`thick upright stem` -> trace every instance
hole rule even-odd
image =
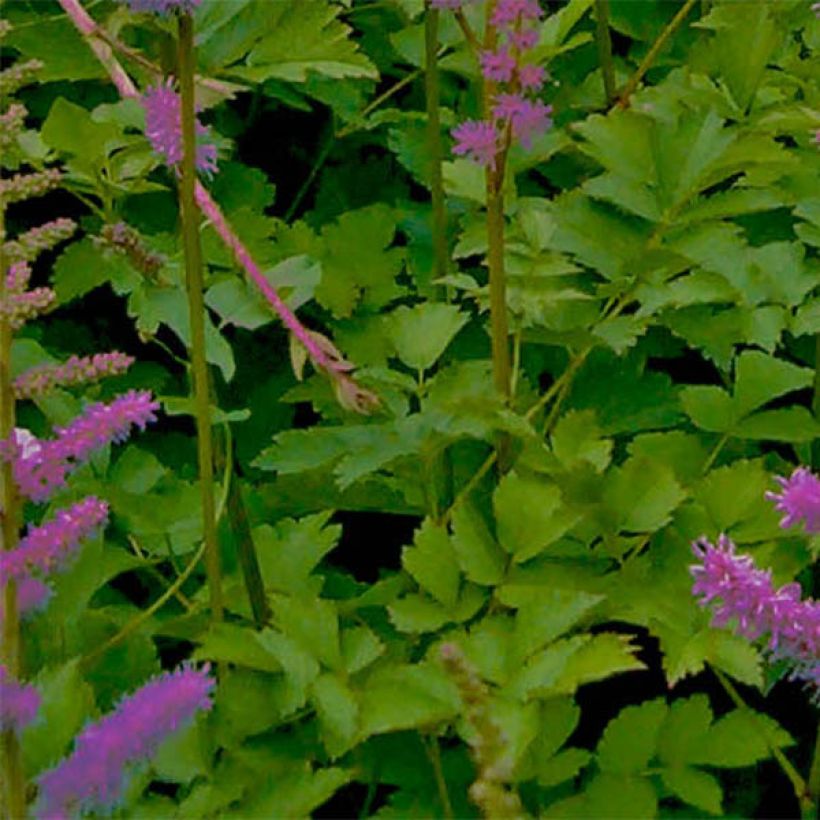
[[[25,817],[25,790],[19,742],[14,729],[3,730],[0,739],[2,754],[2,776],[3,816],[14,818]],[[0,535],[2,539],[1,549],[10,550],[17,546],[21,520],[20,498],[13,478],[12,461],[0,459]],[[15,402],[12,387],[10,362],[12,330],[9,322],[0,311],[0,440],[8,441],[14,434],[15,422]],[[17,678],[20,673],[20,637],[16,582],[11,580],[4,585],[2,605],[4,609],[1,658],[10,677]],[[5,238],[5,213],[0,202],[0,303],[6,298],[6,278],[7,268],[2,249]]]
[[[615,101],[616,93],[611,41],[609,26],[609,0],[595,0],[596,34],[596,38],[607,106],[611,105]]]
[[[428,6],[425,18],[425,79],[427,126],[428,154],[430,161],[430,177],[432,216],[433,280],[440,279],[446,275],[448,266],[447,230],[442,168],[443,151],[441,138],[439,73],[437,65],[439,10]]]
[[[191,335],[191,359],[197,438],[206,573],[209,587],[211,615],[215,622],[223,619],[223,604],[213,482],[213,451],[208,369],[205,348],[205,309],[203,295],[203,279],[198,210],[195,203],[196,163],[193,21],[189,14],[181,14],[179,21],[179,64],[183,150],[179,190]]]
[[[494,383],[497,390],[507,401],[510,397],[511,381],[511,369],[506,299],[506,279],[504,263],[504,200],[502,190],[503,169],[490,169],[487,173],[487,222],[489,286],[493,369]]]

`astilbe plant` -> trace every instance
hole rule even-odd
[[[212,708],[211,694],[216,684],[207,665],[200,669],[188,666],[157,676],[120,702],[113,712],[86,726],[75,739],[72,753],[55,767],[41,775],[39,782],[41,794],[38,813],[40,817],[55,820],[93,811],[109,813],[120,801],[130,767],[152,757],[163,740],[180,728],[190,723],[198,712]]]
[[[36,689],[17,680],[19,665],[18,616],[40,610],[49,602],[48,577],[65,569],[86,539],[106,525],[109,512],[108,503],[91,495],[55,512],[49,520],[30,526],[25,536],[19,537],[20,502],[24,497],[41,504],[65,486],[68,474],[109,443],[125,441],[134,426],[141,428],[155,420],[159,406],[148,391],[130,391],[110,402],[89,404],[71,423],[57,428],[55,438],[39,439],[23,428],[14,428],[16,398],[43,394],[60,385],[75,385],[124,372],[134,359],[117,352],[67,360],[64,364],[39,366],[23,373],[12,384],[8,367],[13,332],[53,304],[55,294],[49,287],[30,288],[30,265],[41,252],[68,238],[77,227],[69,220],[58,220],[3,243],[0,289],[1,393],[3,432],[0,448],[3,484],[2,511],[4,549],[0,555],[0,588],[3,592],[3,661],[0,665],[0,720],[4,741],[4,809],[12,816],[23,816],[25,801],[17,756],[16,732],[37,719],[39,696]],[[151,753],[161,740],[202,708],[208,708],[213,681],[205,671],[186,668],[153,681],[98,726],[90,725],[77,739],[74,753],[65,763],[43,777],[44,817],[67,816],[92,804],[106,806],[116,799],[126,764]],[[4,181],[3,194],[14,191],[13,199],[44,192],[40,185],[26,187],[24,182]],[[22,117],[4,118],[5,142],[13,142],[13,129],[22,127]],[[53,171],[47,179],[52,186],[60,177]],[[0,202],[1,210],[9,200],[8,196]]]
[[[690,569],[694,578],[693,594],[697,596],[701,605],[714,607],[713,626],[722,627],[734,623],[737,633],[750,640],[768,636],[767,650],[772,660],[783,661],[791,667],[790,677],[806,682],[814,700],[820,704],[820,602],[810,599],[803,599],[800,585],[795,582],[776,588],[773,583],[771,570],[759,570],[751,556],[737,553],[736,545],[722,533],[715,545],[703,536],[692,544],[692,548],[699,562]],[[787,528],[802,520],[809,534],[820,533],[820,480],[806,468],[797,468],[788,479],[777,477],[782,489],[781,493],[767,493],[767,498],[776,502],[777,509],[785,513],[780,526]]]

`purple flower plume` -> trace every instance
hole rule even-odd
[[[174,89],[173,80],[169,78],[166,82],[150,87],[141,98],[146,118],[146,134],[155,152],[160,155],[169,166],[177,168],[183,159],[183,149],[180,96]],[[215,146],[207,141],[209,131],[197,120],[196,125],[197,144],[196,149],[196,165],[199,171],[209,174],[217,171],[217,152]]]
[[[39,816],[53,820],[91,811],[108,812],[120,801],[128,765],[151,759],[164,739],[192,720],[197,712],[211,708],[211,693],[215,685],[207,666],[200,670],[186,665],[174,671],[157,676],[129,697],[123,699],[114,711],[95,723],[88,725],[75,739],[73,753],[39,778],[41,801]]]
[[[200,5],[202,0],[124,0],[133,12],[152,12],[162,15],[166,15],[177,10],[183,12],[192,13],[196,7]]]
[[[466,121],[453,128],[452,134],[456,142],[452,152],[457,155],[466,155],[473,159],[477,162],[486,166],[492,166],[495,160],[495,156],[498,149],[498,136],[495,128],[491,123],[481,120],[476,121]]]
[[[40,696],[35,688],[18,682],[10,678],[5,665],[0,665],[0,728],[19,730],[34,720],[40,705]]]
[[[704,606],[717,601],[711,625],[721,627],[735,620],[737,633],[751,640],[768,635],[768,651],[773,659],[786,660],[792,667],[791,677],[806,681],[814,688],[814,698],[820,697],[820,603],[811,599],[801,600],[800,584],[790,583],[775,590],[770,571],[757,568],[750,556],[737,554],[735,545],[727,536],[721,535],[716,546],[703,537],[692,543],[692,550],[700,562],[690,569],[695,581],[692,591],[695,596],[700,596],[699,603]]]
[[[820,533],[820,479],[811,473],[807,468],[802,467],[794,470],[789,478],[776,477],[776,481],[780,484],[782,490],[779,494],[771,492],[766,492],[766,498],[776,502],[775,508],[785,514],[780,523],[781,527],[788,528],[803,520],[806,531],[810,534]]]
[[[69,508],[58,510],[53,520],[32,528],[15,549],[0,554],[0,581],[5,582],[11,577],[22,583],[32,572],[47,574],[65,565],[82,541],[106,523],[108,515],[108,504],[92,496],[84,499]]]
[[[69,471],[89,458],[94,451],[111,442],[125,441],[133,425],[143,429],[147,423],[156,420],[155,411],[160,408],[148,391],[130,391],[107,405],[100,403],[89,405],[80,416],[65,427],[55,429],[56,439],[36,441],[36,446],[30,444],[28,454],[21,453],[19,443],[0,442],[0,457],[13,460],[15,480],[21,493],[34,501],[44,501],[59,487],[63,485]]]

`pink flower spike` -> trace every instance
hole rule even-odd
[[[515,59],[511,53],[504,49],[502,49],[497,52],[483,52],[480,58],[481,68],[483,76],[487,79],[498,82],[509,82],[512,78],[516,67],[516,63]]]
[[[35,688],[18,682],[11,679],[4,665],[0,665],[0,728],[18,731],[34,720],[40,705],[40,696]]]
[[[545,71],[542,66],[534,65],[524,65],[519,69],[518,76],[522,88],[529,90],[537,91],[541,89],[543,85],[545,77]]]
[[[533,29],[524,29],[522,30],[511,30],[507,32],[508,42],[515,48],[520,51],[527,51],[534,48],[537,44],[539,39],[539,35],[537,31]]]
[[[778,476],[775,480],[781,485],[782,493],[766,492],[766,499],[776,502],[775,508],[785,514],[780,522],[780,526],[785,529],[793,526],[802,520],[807,533],[812,534],[820,533],[820,478],[816,477],[806,467],[801,467],[794,470],[788,479]]]
[[[495,163],[495,156],[498,150],[496,129],[492,124],[482,120],[477,121],[466,121],[455,127],[451,132],[456,142],[452,152],[457,155],[465,155],[477,163],[489,167],[493,167]]]
[[[106,523],[108,516],[108,504],[92,496],[81,501],[66,509],[58,510],[53,520],[32,528],[15,549],[0,553],[0,582],[14,577],[20,583],[33,572],[47,574],[61,568],[73,555],[81,542]]]
[[[540,19],[542,12],[537,0],[498,0],[491,19],[492,25],[498,29],[511,29],[520,21]]]
[[[44,394],[58,386],[76,385],[99,380],[107,376],[117,375],[126,371],[134,361],[133,357],[117,352],[95,354],[87,357],[72,356],[61,365],[46,364],[33,367],[16,378],[13,385],[15,394],[18,398],[29,398]]]
[[[183,153],[180,97],[174,89],[173,79],[169,78],[166,82],[149,88],[142,97],[142,105],[145,112],[146,122],[145,132],[155,152],[163,158],[167,165],[176,169],[182,161]],[[196,126],[197,138],[201,137],[204,141],[197,140],[196,165],[199,171],[208,174],[216,172],[217,151],[214,145],[207,142],[208,130],[197,121]]]
[[[87,460],[93,452],[111,442],[121,442],[127,438],[133,425],[143,430],[146,424],[156,420],[155,412],[160,408],[148,391],[130,391],[109,404],[93,404],[88,406],[80,416],[64,428],[56,428],[57,438],[38,442],[39,447],[35,453],[25,457],[19,451],[19,445],[10,446],[8,442],[0,442],[0,457],[13,460],[15,480],[21,493],[36,502],[45,501],[56,489],[64,484],[67,474],[79,464]]]
[[[499,94],[496,99],[496,104],[493,110],[493,115],[496,119],[509,122],[512,128],[512,134],[527,149],[531,148],[533,138],[546,131],[552,125],[549,115],[552,111],[551,107],[544,104],[539,100],[533,102],[520,95],[512,94]]]
[[[87,726],[76,738],[72,754],[39,778],[41,801],[38,816],[50,818],[76,816],[88,812],[109,813],[120,800],[128,766],[152,757],[163,740],[193,719],[198,711],[211,709],[211,694],[216,684],[207,665],[200,670],[187,666],[155,677],[132,695],[122,700],[114,711],[97,722]]]
[[[820,668],[820,604],[812,599],[802,600],[800,586],[794,582],[775,590],[770,571],[758,569],[750,556],[737,554],[735,545],[727,536],[721,535],[716,546],[703,537],[692,543],[692,550],[700,562],[689,569],[695,580],[692,590],[702,606],[717,602],[712,621],[712,626],[723,627],[734,621],[736,633],[753,641],[766,633],[769,637],[767,649],[773,660],[786,660],[792,667],[792,677],[812,683],[817,681]],[[820,690],[814,689],[813,698],[820,698]]]

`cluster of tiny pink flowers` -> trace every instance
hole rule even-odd
[[[769,635],[768,649],[773,659],[785,659],[792,667],[792,677],[806,681],[813,687],[815,697],[820,696],[820,604],[813,600],[801,600],[800,584],[790,583],[776,589],[773,584],[771,570],[759,570],[750,556],[737,554],[735,544],[725,535],[720,535],[716,546],[703,537],[694,542],[692,548],[699,562],[690,569],[695,581],[692,591],[703,607],[717,601],[712,621],[713,626],[722,627],[734,620],[737,633],[751,640]]]
[[[12,103],[4,114],[0,114],[0,149],[7,150],[13,145],[23,127],[25,117],[28,113],[26,107],[18,103]]]
[[[61,242],[71,237],[76,230],[77,226],[73,219],[59,218],[34,228],[21,235],[15,240],[5,243],[3,249],[5,259],[7,263],[29,262],[37,258],[39,254],[54,247]]]
[[[174,88],[173,79],[169,78],[163,83],[150,87],[142,97],[142,104],[146,118],[146,127],[145,132],[154,150],[170,167],[177,168],[183,159],[183,147],[180,97]],[[197,120],[196,125],[197,142],[196,151],[196,167],[202,172],[208,174],[216,172],[217,151],[215,146],[207,141],[209,131]]]
[[[201,0],[124,0],[133,12],[151,12],[162,15],[166,15],[172,12],[177,11],[187,13],[191,13],[201,4]]]
[[[0,200],[8,204],[39,196],[58,186],[62,179],[62,171],[57,168],[50,168],[45,170],[30,173],[18,174],[0,180]]]
[[[61,365],[46,364],[37,366],[26,371],[15,379],[13,386],[17,398],[28,398],[44,394],[58,385],[69,386],[95,381],[108,376],[118,375],[126,371],[134,361],[133,357],[117,352],[109,352],[84,357],[72,356]]]
[[[130,391],[107,405],[101,403],[89,405],[80,416],[65,427],[55,429],[56,439],[37,441],[38,448],[27,457],[21,455],[15,442],[0,442],[0,457],[12,459],[15,480],[21,493],[34,501],[44,501],[59,487],[64,485],[67,474],[75,467],[89,458],[93,452],[111,442],[120,442],[126,439],[133,425],[143,429],[147,423],[156,420],[155,412],[160,408],[148,391]]]
[[[114,712],[85,728],[75,740],[72,754],[39,778],[41,801],[39,816],[54,820],[94,811],[109,812],[120,799],[128,766],[151,757],[165,738],[193,719],[197,712],[211,708],[211,696],[215,683],[207,666],[200,670],[184,665],[174,672],[162,674],[149,682],[128,698],[123,699]]]
[[[58,510],[52,520],[30,529],[27,535],[23,537],[17,547],[0,554],[0,580],[5,583],[12,578],[20,582],[33,573],[47,574],[62,567],[76,551],[81,541],[87,538],[106,523],[109,509],[106,503],[91,495],[68,508]]]
[[[484,51],[480,56],[481,70],[485,79],[499,86],[494,97],[491,119],[467,121],[453,129],[452,134],[455,139],[454,154],[466,156],[483,165],[493,168],[508,131],[524,148],[531,149],[533,138],[550,128],[552,108],[532,96],[542,89],[545,79],[545,71],[542,67],[527,61],[529,52],[537,45],[538,33],[535,27],[542,13],[537,0],[499,0],[489,21],[496,31],[498,45],[495,51]]]
[[[805,467],[801,467],[794,470],[789,479],[779,476],[775,478],[781,487],[781,493],[766,492],[766,498],[775,502],[776,509],[784,513],[779,525],[784,528],[790,528],[802,520],[806,532],[810,534],[820,534],[820,478],[814,475]]]
[[[40,706],[40,697],[35,688],[15,681],[9,676],[5,666],[0,664],[0,728],[4,730],[10,729],[18,731],[33,721]]]

